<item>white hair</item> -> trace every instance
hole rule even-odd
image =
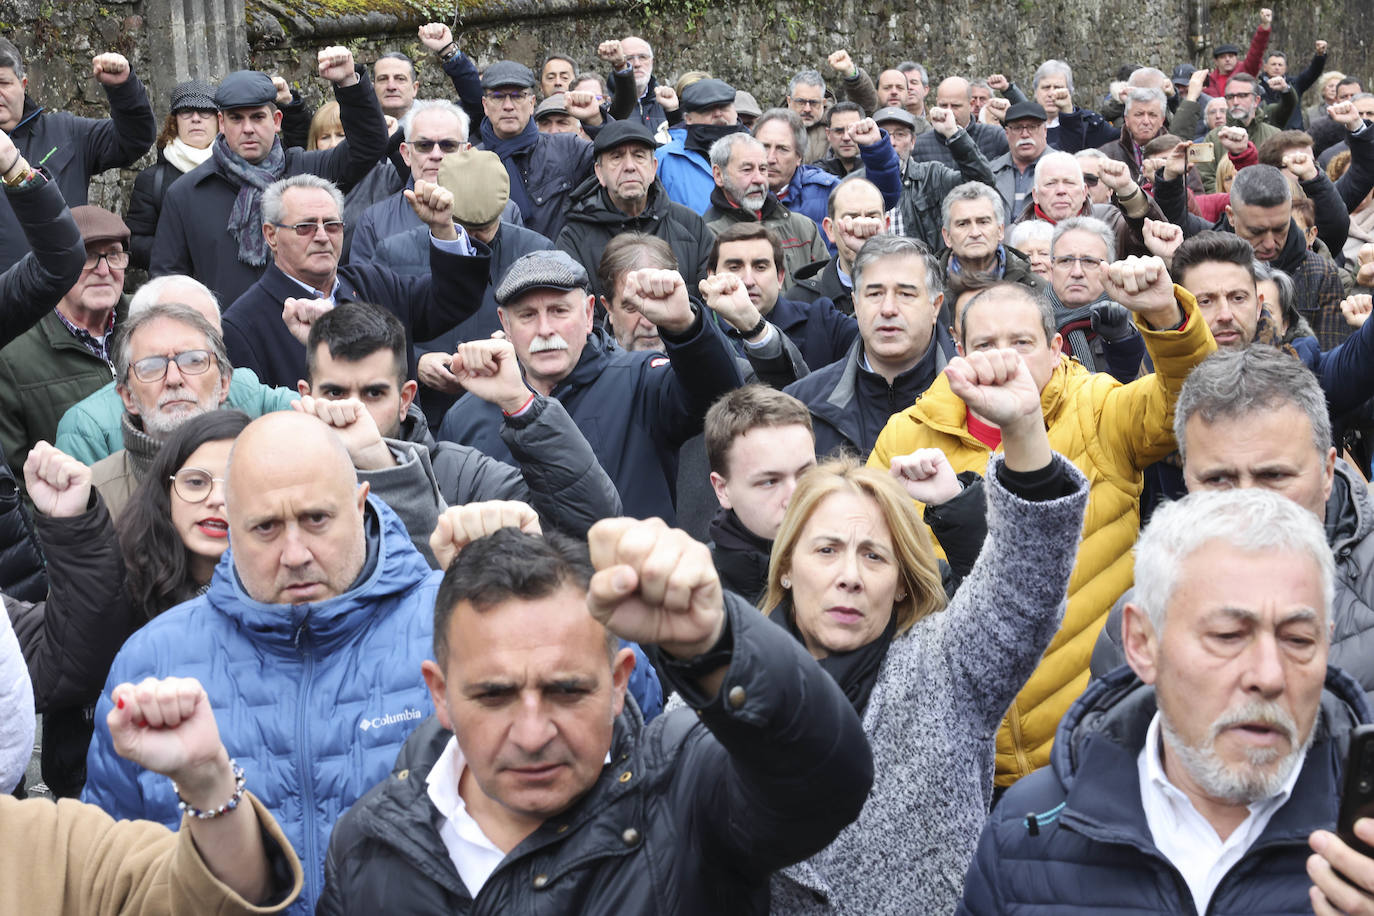
[[[458,133],[460,140],[466,141],[469,135],[470,127],[470,119],[466,112],[452,102],[446,99],[427,99],[415,101],[409,110],[401,120],[401,129],[405,140],[409,142],[414,121],[418,115],[427,112],[441,111],[450,114],[457,120],[459,128]]]
[[[1074,155],[1063,151],[1054,150],[1046,153],[1037,161],[1034,176],[1034,182],[1037,187],[1040,183],[1042,170],[1056,164],[1060,164],[1070,168],[1073,173],[1077,174],[1080,184],[1082,183],[1082,169]]]
[[[1168,604],[1179,581],[1179,567],[1187,557],[1214,540],[1246,552],[1263,552],[1269,556],[1279,551],[1306,553],[1317,563],[1321,579],[1323,599],[1321,633],[1326,634],[1334,592],[1334,561],[1321,522],[1308,510],[1292,500],[1260,487],[1235,490],[1199,491],[1157,508],[1135,547],[1134,582],[1134,603],[1145,612],[1157,637],[1163,634]]]

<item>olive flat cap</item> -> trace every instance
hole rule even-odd
[[[683,90],[681,101],[684,112],[695,112],[714,107],[734,103],[737,90],[721,80],[712,78],[699,80]]]
[[[239,70],[228,75],[221,81],[213,99],[215,107],[221,110],[246,107],[253,107],[275,103],[277,91],[270,77],[261,72],[249,70]]]
[[[482,150],[466,149],[444,156],[437,177],[437,182],[454,196],[453,212],[455,220],[461,224],[475,227],[486,226],[501,216],[509,199],[510,178],[505,166],[494,152]]]
[[[541,289],[552,289],[566,292],[575,289],[586,289],[589,281],[586,270],[568,254],[560,250],[540,250],[524,255],[511,264],[498,285],[494,295],[498,305],[504,305],[532,290]]]
[[[536,84],[535,75],[526,65],[510,60],[501,60],[490,65],[481,75],[481,86],[484,90],[489,89],[512,87],[519,88],[533,88]]]

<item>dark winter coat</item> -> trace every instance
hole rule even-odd
[[[794,276],[795,284],[784,292],[785,299],[803,302],[813,302],[822,298],[829,299],[838,310],[847,315],[854,315],[853,294],[852,287],[841,281],[837,257],[826,261],[816,261],[800,269]]]
[[[131,254],[130,265],[135,268],[147,270],[150,264],[156,230],[166,194],[171,185],[185,173],[166,158],[164,150],[159,148],[156,162],[141,171],[135,178],[125,222],[131,233],[129,248]]]

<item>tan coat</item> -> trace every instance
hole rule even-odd
[[[253,906],[213,876],[197,851],[188,831],[173,833],[160,824],[146,821],[116,821],[96,806],[65,799],[54,803],[40,798],[23,801],[0,795],[0,913],[27,916],[163,916],[233,916],[284,912],[299,894],[304,880],[301,865],[274,819],[255,797],[247,794],[258,816],[270,853],[290,871],[291,891],[274,907]]]

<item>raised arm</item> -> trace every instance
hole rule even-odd
[[[130,167],[153,146],[157,136],[158,124],[145,89],[133,73],[128,61],[123,55],[111,52],[98,55],[92,60],[92,74],[106,92],[112,118],[93,122],[92,128],[84,137],[84,149],[87,171],[92,174],[112,168]]]
[[[589,533],[590,556],[595,569],[587,597],[589,612],[620,638],[649,647],[655,666],[701,717],[685,740],[670,791],[688,841],[728,863],[733,870],[760,877],[823,849],[862,809],[873,779],[872,757],[856,712],[836,684],[789,635],[734,595],[724,592],[706,546],[655,518],[644,521],[621,518],[599,522]]]
[[[333,84],[345,140],[332,149],[321,151],[310,151],[303,154],[306,170],[334,181],[345,193],[385,157],[389,136],[378,99],[365,72],[356,67],[352,52],[342,47],[327,47],[318,53],[319,75]]]

